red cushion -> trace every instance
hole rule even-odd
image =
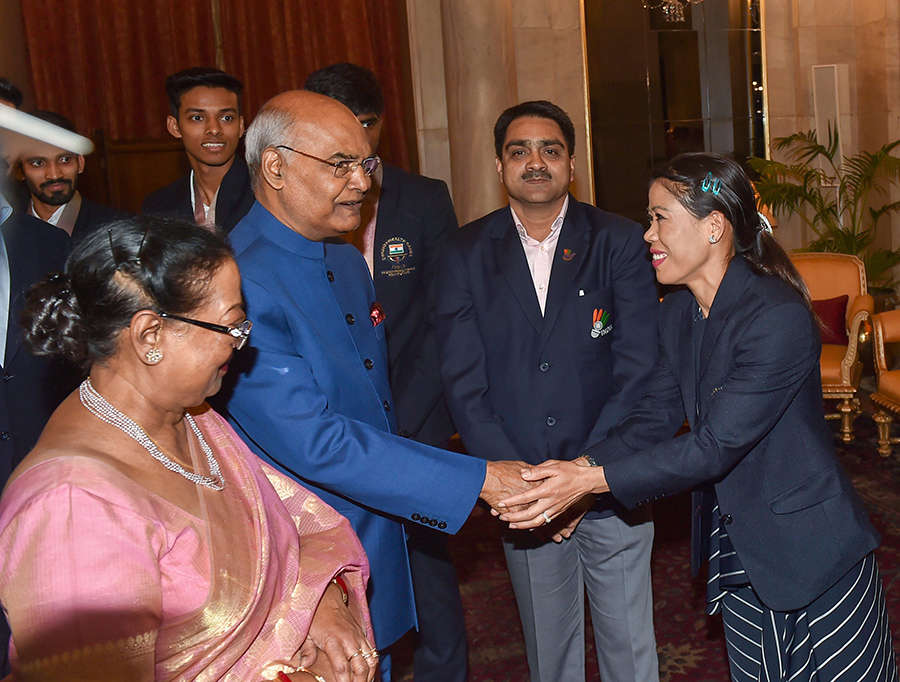
[[[848,294],[825,300],[812,300],[813,309],[820,323],[821,340],[823,344],[847,345],[849,341],[845,328],[846,310],[849,298]]]

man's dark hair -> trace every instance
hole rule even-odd
[[[384,100],[381,88],[374,73],[368,69],[351,63],[337,63],[320,69],[309,75],[304,85],[305,89],[337,100],[346,106],[356,115],[371,113],[381,116],[384,111]]]
[[[575,132],[573,124],[567,113],[555,104],[545,100],[523,102],[507,109],[500,114],[494,127],[494,137],[496,156],[502,159],[502,150],[508,127],[515,119],[526,117],[546,118],[552,120],[558,124],[563,134],[569,156],[574,155],[575,145]]]
[[[0,99],[10,103],[17,109],[21,107],[23,100],[23,95],[20,89],[5,77],[0,77]]]
[[[240,113],[240,98],[243,88],[242,82],[237,78],[218,69],[207,67],[192,67],[170,75],[166,78],[165,85],[172,115],[177,119],[183,93],[199,86],[214,88],[223,88],[237,95],[238,101],[238,109]]]
[[[42,120],[63,128],[72,132],[77,132],[74,125],[71,120],[60,114],[52,111],[44,110],[35,110],[31,115]]]

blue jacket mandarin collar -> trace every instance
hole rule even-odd
[[[253,225],[257,225],[261,235],[278,246],[300,256],[313,259],[324,260],[324,242],[313,241],[296,232],[283,223],[256,200],[244,220]]]

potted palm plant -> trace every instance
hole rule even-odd
[[[761,201],[776,215],[799,215],[817,236],[805,250],[855,254],[863,260],[870,286],[892,288],[895,283],[891,269],[900,262],[900,249],[889,249],[875,243],[881,220],[900,209],[900,201],[888,202],[888,188],[900,179],[900,159],[890,153],[900,144],[900,139],[884,145],[874,153],[864,151],[848,157],[838,158],[839,141],[837,130],[828,125],[826,144],[820,144],[815,130],[800,132],[773,140],[774,149],[786,153],[784,162],[753,157],[747,162],[760,175],[756,185]]]

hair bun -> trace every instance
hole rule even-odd
[[[56,356],[65,358],[79,365],[84,364],[86,347],[83,337],[81,313],[77,298],[71,287],[71,281],[67,274],[55,271],[36,284],[28,291],[21,321],[25,330],[25,339],[34,354],[42,356]]]

